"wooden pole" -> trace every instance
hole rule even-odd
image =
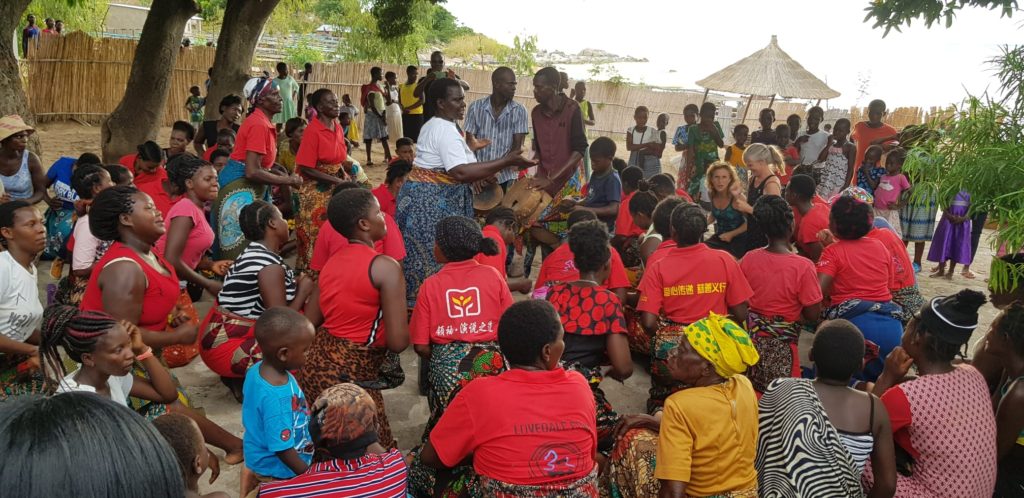
[[[706,89],[703,95],[702,102],[702,104],[706,102],[709,94],[709,90],[711,89]]]
[[[771,109],[773,105],[775,99],[775,95],[772,95],[768,108]]]
[[[754,95],[752,94],[748,97],[748,102],[745,108],[743,116],[741,123],[745,123],[746,120],[751,106]]]
[[[819,106],[821,101],[821,99],[817,99],[816,104],[815,102],[815,106]]]

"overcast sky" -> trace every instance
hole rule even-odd
[[[574,53],[584,48],[597,48],[618,54],[649,58],[654,66],[677,70],[669,77],[664,74],[643,78],[648,84],[674,84],[696,89],[696,81],[766,46],[773,34],[778,35],[780,47],[807,69],[844,95],[830,104],[847,107],[857,101],[859,81],[868,78],[868,92],[861,105],[871,98],[884,98],[890,107],[942,105],[962,100],[966,89],[976,94],[997,85],[986,60],[999,53],[999,46],[1024,40],[1024,12],[1019,12],[1012,19],[1000,18],[998,12],[969,8],[962,11],[950,29],[938,24],[927,30],[922,23],[882,38],[883,31],[863,22],[866,0],[787,0],[776,2],[688,0],[519,0],[512,2],[469,0],[447,0],[445,5],[464,25],[509,45],[516,34],[537,35],[539,48]]]

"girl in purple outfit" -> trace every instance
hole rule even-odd
[[[968,265],[972,262],[971,239],[972,223],[968,213],[970,205],[970,193],[961,190],[955,197],[948,209],[944,210],[942,218],[935,231],[929,251],[927,259],[939,264],[931,274],[931,277],[945,277],[951,280],[953,276],[956,264]],[[946,273],[945,266],[948,260],[951,268]]]

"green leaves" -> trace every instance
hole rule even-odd
[[[926,27],[930,28],[937,20],[944,20],[945,27],[949,28],[952,24],[957,12],[964,7],[982,7],[991,10],[1000,9],[1000,17],[1012,17],[1013,12],[1018,8],[1018,0],[874,0],[864,9],[867,13],[864,22],[874,19],[873,28],[884,28],[883,37],[888,35],[892,28],[899,32],[902,26],[910,26],[915,19],[923,18]]]

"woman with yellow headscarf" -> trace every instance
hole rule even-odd
[[[613,483],[622,497],[652,496],[667,497],[708,496],[734,498],[757,497],[757,476],[754,466],[758,425],[757,399],[750,381],[742,374],[760,358],[749,336],[737,323],[712,312],[709,316],[687,326],[680,344],[669,352],[668,368],[673,378],[689,386],[667,397],[663,410],[653,416],[639,415],[627,417],[617,432],[621,439],[612,453]]]

